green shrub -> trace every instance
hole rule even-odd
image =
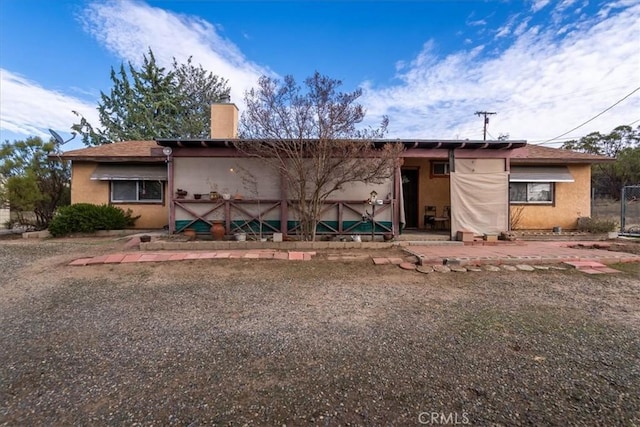
[[[72,233],[90,233],[99,230],[123,229],[134,225],[139,216],[133,217],[130,209],[125,212],[122,208],[106,205],[96,205],[85,203],[80,203],[67,206],[61,207],[56,213],[49,226],[49,232],[55,237],[66,235]]]
[[[616,231],[618,227],[618,222],[612,219],[604,218],[597,218],[583,217],[579,218],[578,225],[578,230],[593,233],[604,233],[609,232]]]

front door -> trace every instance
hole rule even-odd
[[[417,228],[419,215],[418,210],[418,185],[419,169],[403,169],[401,170],[402,182],[402,187],[404,203],[405,221],[405,228]]]

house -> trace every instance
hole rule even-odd
[[[317,231],[321,234],[399,234],[404,229],[442,228],[455,237],[457,231],[466,230],[479,234],[496,233],[510,229],[510,222],[516,214],[520,229],[576,228],[578,217],[590,215],[590,173],[592,164],[614,160],[606,157],[531,145],[520,141],[418,140],[375,140],[375,144],[397,143],[404,145],[405,149],[393,177],[383,184],[371,185],[357,183],[335,194],[327,202]],[[189,228],[206,233],[214,222],[222,222],[227,234],[241,230],[253,232],[296,234],[296,202],[288,197],[286,183],[257,159],[242,156],[234,147],[237,136],[238,108],[230,102],[212,105],[211,140],[175,139],[151,141],[129,141],[65,152],[62,158],[72,161],[71,202],[112,203],[141,216],[135,226],[141,228],[160,228],[166,225],[172,233]],[[178,190],[186,191],[187,195],[178,194]]]
[[[167,168],[165,155],[155,141],[128,141],[68,151],[61,156],[63,160],[71,160],[71,203],[111,204],[125,209],[131,209],[135,215],[141,215],[136,222],[136,228],[149,229],[159,229],[167,226],[168,216]]]

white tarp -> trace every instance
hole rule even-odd
[[[451,172],[450,176],[451,190],[451,235],[455,238],[457,231],[467,230],[472,231],[476,234],[497,233],[508,230],[508,216],[509,202],[508,197],[509,175],[507,171],[484,173],[480,172],[470,173]]]

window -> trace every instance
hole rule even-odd
[[[512,203],[516,203],[549,204],[553,202],[553,183],[549,182],[545,183],[519,182],[512,182],[510,185],[510,200]]]
[[[431,175],[434,176],[445,176],[449,175],[450,171],[449,170],[449,163],[447,162],[431,162]]]
[[[120,202],[140,202],[144,203],[163,202],[163,185],[162,181],[125,181],[115,180],[111,182],[111,202],[117,203]]]

